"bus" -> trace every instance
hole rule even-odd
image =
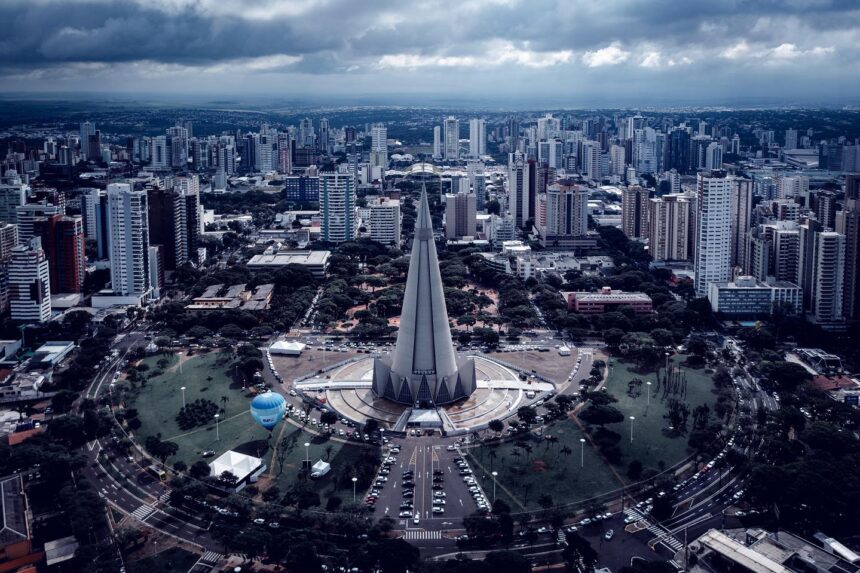
[[[150,465],[147,469],[148,472],[157,478],[161,481],[165,481],[167,478],[167,472],[155,465]]]

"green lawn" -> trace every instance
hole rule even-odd
[[[142,445],[149,435],[161,434],[161,439],[175,442],[179,447],[178,453],[167,461],[171,464],[180,460],[189,465],[201,459],[201,452],[212,449],[218,455],[231,448],[251,455],[264,454],[268,432],[254,423],[249,411],[250,397],[244,394],[240,385],[232,381],[227,372],[229,362],[225,362],[228,353],[215,352],[191,356],[183,365],[180,373],[176,355],[169,356],[170,364],[159,376],[147,379],[145,386],[140,387],[137,395],[132,401],[131,406],[137,409],[142,424],[134,437]],[[214,419],[208,424],[185,430],[180,429],[175,419],[182,405],[182,393],[180,388],[185,386],[186,404],[201,398],[212,401],[226,411],[220,413],[218,432],[220,439],[216,439],[216,425]],[[157,364],[164,356],[160,354],[143,359],[150,368],[144,376],[157,369]]]
[[[496,496],[509,504],[514,512],[541,508],[537,500],[544,494],[548,494],[556,505],[586,499],[619,488],[620,484],[596,453],[591,445],[586,443],[583,451],[580,440],[582,433],[577,425],[569,418],[554,423],[546,433],[559,437],[558,443],[527,441],[532,448],[530,454],[510,441],[471,448],[467,451],[472,458],[473,469],[489,499],[492,500],[493,482],[490,472],[498,471]]]
[[[613,358],[610,363],[610,373],[606,387],[607,391],[619,400],[613,405],[623,412],[626,419],[622,423],[607,425],[607,429],[617,432],[622,438],[619,444],[623,455],[619,473],[626,475],[627,464],[634,459],[638,459],[644,467],[659,470],[672,466],[692,453],[687,446],[687,435],[676,435],[668,431],[669,423],[665,416],[669,400],[673,398],[685,403],[690,410],[705,403],[713,410],[717,396],[713,391],[712,377],[703,369],[694,369],[681,366],[683,375],[687,378],[686,394],[671,394],[664,392],[665,384],[661,384],[661,391],[656,391],[657,374],[641,374],[631,370],[630,365]],[[648,406],[647,385],[643,384],[640,394],[632,396],[628,393],[628,383],[635,378],[652,382],[650,404]],[[675,368],[680,366],[686,356],[674,356],[671,361]],[[633,427],[633,443],[630,442],[631,421],[628,416],[634,416]],[[660,369],[660,377],[664,377],[664,369]]]
[[[283,493],[304,480],[299,474],[306,454],[304,443],[310,443],[309,451],[311,463],[321,459],[331,462],[332,471],[322,479],[310,482],[311,490],[319,492],[323,506],[329,497],[336,495],[345,501],[352,501],[351,470],[354,462],[367,452],[367,448],[332,440],[328,440],[285,422],[276,426],[270,440],[269,433],[254,422],[249,411],[250,397],[244,394],[240,385],[232,381],[227,372],[229,362],[225,363],[226,353],[214,352],[192,356],[184,363],[180,373],[176,354],[168,357],[170,363],[161,374],[148,380],[130,400],[129,406],[138,409],[141,425],[134,438],[142,445],[149,435],[161,434],[162,439],[174,442],[179,448],[177,454],[166,461],[170,464],[182,460],[189,466],[202,458],[201,453],[207,450],[215,450],[215,457],[230,449],[264,458],[273,479]],[[220,414],[217,440],[214,420],[210,423],[187,430],[181,430],[175,419],[182,404],[181,386],[186,386],[185,395],[187,404],[198,398],[206,398],[227,410]],[[284,448],[284,462],[273,461],[272,449],[280,438]],[[150,369],[144,376],[157,369],[163,354],[144,359]]]
[[[152,556],[129,563],[128,568],[129,573],[187,573],[198,560],[198,555],[177,547],[172,547]]]
[[[643,375],[632,371],[629,365],[614,358],[610,363],[610,370],[606,390],[619,400],[613,405],[625,414],[625,422],[605,426],[622,437],[619,445],[622,455],[620,462],[611,468],[587,441],[584,452],[584,466],[580,466],[581,429],[571,419],[563,419],[553,424],[545,433],[558,437],[558,443],[552,444],[525,439],[533,449],[529,453],[511,441],[471,448],[467,452],[480,467],[473,468],[488,497],[492,497],[493,482],[490,471],[498,471],[496,495],[510,504],[514,511],[541,508],[537,500],[545,493],[557,504],[576,502],[617,489],[632,481],[627,475],[628,463],[637,458],[645,467],[658,471],[674,465],[689,455],[686,434],[678,436],[667,431],[669,423],[664,417],[671,397],[684,402],[691,411],[698,405],[707,404],[713,409],[716,399],[710,374],[702,369],[682,368],[687,380],[686,394],[672,394],[656,390],[656,374]],[[628,382],[635,378],[652,382],[650,404],[648,406],[647,385],[643,384],[641,393],[628,394]],[[633,442],[630,441],[630,416],[635,416]],[[686,357],[673,357],[673,365],[678,366]]]
[[[307,453],[311,464],[321,459],[331,464],[332,469],[326,476],[310,482],[312,490],[320,495],[322,508],[330,497],[337,496],[347,503],[352,501],[352,490],[351,479],[355,474],[353,468],[357,461],[364,456],[373,456],[374,460],[379,458],[379,450],[333,440],[327,440],[321,436],[312,435],[296,427],[286,426],[281,437],[281,443],[283,454],[283,464],[280,455],[274,464],[270,464],[270,474],[281,491],[285,493],[298,484],[303,482],[300,471],[306,458],[304,443],[310,443]],[[356,488],[359,501],[369,484],[365,483]],[[271,461],[271,455],[267,459],[267,463]]]

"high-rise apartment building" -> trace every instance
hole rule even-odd
[[[442,159],[443,155],[442,146],[442,131],[440,126],[434,126],[433,131],[433,152],[432,159],[437,160]]]
[[[748,248],[747,239],[751,221],[752,207],[752,182],[748,179],[737,177],[732,177],[731,182],[730,230],[731,238],[731,259],[730,263],[732,267],[747,270],[748,258]],[[795,278],[785,279],[793,282]]]
[[[50,278],[50,290],[51,294],[70,293],[78,293],[82,291],[84,282],[86,261],[84,235],[82,218],[78,216],[57,215],[38,219],[34,223],[34,235],[39,237],[42,247],[49,262]]]
[[[452,116],[450,116],[443,121],[444,141],[444,159],[447,161],[459,161],[459,143],[460,131],[459,120]]]
[[[693,218],[695,214],[695,195],[689,194],[670,194],[649,199],[649,250],[654,261],[687,261],[691,259],[692,253],[692,247],[695,225]]]
[[[164,258],[163,263],[165,270],[173,271],[182,266],[188,259],[188,252],[186,240],[186,211],[184,198],[178,189],[164,189],[155,187],[149,190],[147,199],[149,230],[149,245],[161,245]]]
[[[9,301],[12,320],[43,323],[49,321],[51,314],[50,283],[49,262],[42,248],[40,239],[36,237],[29,240],[27,244],[18,246],[13,249],[8,269],[9,295]]]
[[[97,259],[107,259],[109,255],[109,235],[106,191],[93,188],[80,196],[85,238],[96,241]]]
[[[111,183],[107,188],[109,239],[109,256],[111,268],[111,281],[113,293],[117,296],[139,298],[144,300],[150,295],[149,266],[149,227],[147,194],[145,190],[135,190],[127,183]]]
[[[54,215],[59,213],[59,207],[55,205],[40,203],[30,203],[16,207],[17,217],[16,215],[18,229],[19,243],[26,244],[35,236],[34,229],[34,224],[37,219]]]
[[[320,174],[320,207],[322,218],[321,239],[327,241],[338,243],[354,239],[356,234],[356,195],[354,177],[347,173],[326,172]]]
[[[161,135],[152,138],[151,143],[150,165],[153,169],[160,170],[168,169],[171,163],[171,156],[169,148],[167,136]]]
[[[530,209],[530,198],[531,190],[528,165],[522,153],[517,152],[509,155],[508,176],[508,203],[509,211],[512,216],[517,227],[523,228],[527,220],[534,215]]]
[[[648,228],[649,204],[649,190],[636,185],[631,185],[622,190],[622,230],[628,238],[646,238],[649,234]]]
[[[826,329],[840,329],[844,323],[844,304],[845,236],[833,231],[824,231],[816,234],[814,241],[812,270],[813,268],[812,288],[810,306],[812,320]]]
[[[18,245],[18,233],[17,226],[12,223],[4,223],[0,222],[0,263],[8,261],[10,259],[12,249]]]
[[[14,177],[5,177],[4,180],[0,185],[0,222],[13,223],[17,223],[17,208],[27,202],[27,194],[30,189],[29,185],[22,183],[19,177]]]
[[[447,239],[457,239],[465,237],[474,237],[476,234],[476,202],[474,194],[461,192],[456,194],[446,194],[445,226]]]
[[[371,165],[376,166],[387,167],[388,163],[388,148],[387,127],[382,123],[374,123],[371,128]]]
[[[388,245],[399,246],[401,238],[401,218],[400,201],[395,199],[385,198],[380,198],[379,200],[372,202],[368,205],[370,212],[370,234],[372,240]]]
[[[785,149],[798,149],[798,131],[792,128],[790,128],[785,131]]]
[[[546,193],[541,195],[538,199],[541,223],[538,227],[541,244],[546,248],[576,248],[587,234],[588,228],[588,192],[586,188],[575,183],[571,180],[562,180],[548,186]]]
[[[486,122],[484,119],[476,118],[469,121],[470,135],[470,158],[477,158],[486,155]]]
[[[727,282],[731,280],[731,189],[732,181],[725,172],[715,171],[697,173],[696,228],[694,255],[694,263],[696,294],[701,297],[707,296],[709,284],[713,282]]]
[[[79,133],[80,139],[80,155],[83,160],[87,160],[90,156],[89,143],[90,145],[90,137],[95,134],[95,124],[88,121],[80,124],[80,129]]]

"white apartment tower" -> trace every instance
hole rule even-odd
[[[147,194],[145,190],[134,190],[129,183],[111,183],[107,187],[109,250],[112,289],[115,296],[148,297],[150,290],[149,271],[149,235]]]
[[[812,319],[823,327],[841,324],[844,320],[843,303],[844,275],[846,244],[844,235],[831,231],[824,231],[816,234],[814,240],[812,269],[813,273],[810,295]]]
[[[707,297],[709,284],[715,282],[729,282],[731,278],[731,179],[727,177],[725,172],[700,172],[697,176],[696,228],[694,257],[695,283],[697,296]]]
[[[688,261],[691,256],[691,250],[693,223],[692,217],[694,212],[695,199],[693,195],[681,194],[670,194],[660,197],[649,199],[649,250],[654,261]]]
[[[40,237],[32,238],[26,245],[20,245],[12,249],[10,262],[8,268],[9,295],[11,314],[13,320],[44,323],[50,319],[51,309],[49,263],[45,253],[42,249]]]
[[[400,244],[401,234],[400,200],[385,198],[380,198],[378,201],[370,203],[369,207],[370,213],[370,233],[371,239],[383,244],[396,246]]]
[[[478,158],[486,154],[486,120],[476,118],[470,120],[469,124],[470,132],[470,158]]]
[[[433,131],[433,154],[432,156],[434,160],[438,160],[443,157],[442,150],[442,145],[441,126],[434,126]]]
[[[444,120],[444,159],[447,161],[455,161],[459,160],[459,137],[460,135],[459,120],[452,116],[450,116]]]
[[[356,234],[356,193],[353,175],[346,173],[326,172],[320,174],[319,189],[321,213],[323,218],[321,233],[322,240],[338,243],[354,239]]]
[[[474,194],[461,192],[456,194],[446,194],[446,204],[445,220],[446,236],[447,239],[456,239],[464,237],[474,237],[476,234],[476,199]]]

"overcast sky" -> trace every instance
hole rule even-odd
[[[573,105],[632,104],[716,105],[747,102],[855,104],[860,98],[860,0],[587,0],[432,0],[385,2],[361,0],[1,0],[0,89],[5,92],[76,92],[303,98],[322,95],[343,99],[371,97],[408,104],[411,99],[444,98],[450,100],[559,102]]]

